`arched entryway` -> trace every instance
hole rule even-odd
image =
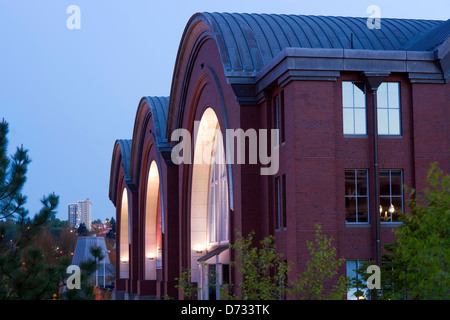
[[[218,299],[220,295],[220,287],[223,283],[228,281],[229,275],[229,198],[226,159],[224,149],[224,143],[218,119],[212,108],[207,108],[203,114],[198,126],[198,131],[195,139],[192,177],[191,198],[191,259],[192,281],[197,283],[199,290],[198,299]]]

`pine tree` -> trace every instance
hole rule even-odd
[[[69,262],[63,259],[56,264],[49,265],[45,263],[45,259],[40,248],[34,242],[37,236],[42,233],[44,227],[55,214],[55,210],[58,204],[59,198],[54,193],[42,198],[43,209],[31,220],[28,216],[28,212],[24,207],[27,198],[21,192],[25,182],[28,165],[31,161],[26,150],[22,147],[18,148],[10,160],[7,155],[7,144],[8,123],[3,120],[0,124],[0,219],[13,221],[15,228],[14,233],[4,227],[13,225],[3,223],[0,228],[0,299],[49,299],[57,292],[66,268]]]

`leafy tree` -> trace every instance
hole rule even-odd
[[[332,237],[328,237],[322,233],[321,224],[316,224],[315,242],[307,241],[307,245],[310,252],[310,259],[307,263],[306,270],[298,275],[297,279],[293,282],[291,292],[297,299],[316,300],[331,300],[342,299],[347,292],[347,288],[350,280],[344,276],[339,276],[331,289],[326,289],[327,283],[334,281],[338,274],[340,268],[345,261],[344,258],[337,259],[336,249],[332,245]]]
[[[382,290],[367,290],[366,296],[376,299],[401,299],[446,300],[450,299],[450,278],[449,274],[450,252],[450,176],[438,167],[436,163],[432,163],[427,175],[427,186],[419,195],[413,190],[409,191],[411,197],[407,202],[411,212],[400,214],[400,221],[404,223],[395,230],[396,240],[392,243],[385,245],[386,253],[383,257],[384,262],[381,268]],[[367,277],[363,267],[357,273]]]
[[[197,293],[198,289],[196,285],[191,281],[191,270],[190,268],[186,268],[182,270],[180,277],[175,278],[175,280],[179,283],[174,287],[180,290],[182,295],[188,299],[192,299],[197,297]]]
[[[336,249],[332,245],[332,238],[323,234],[320,225],[316,225],[316,232],[314,241],[306,241],[311,255],[305,271],[299,274],[291,281],[287,281],[292,263],[284,260],[282,254],[277,252],[273,236],[264,237],[255,247],[253,243],[253,232],[244,237],[239,233],[236,241],[230,247],[236,254],[236,261],[232,261],[231,265],[236,266],[239,260],[239,272],[242,279],[236,287],[226,284],[221,287],[221,299],[236,300],[262,300],[293,299],[342,299],[347,292],[349,279],[344,276],[338,277],[338,271],[344,262],[343,258],[337,259]],[[182,272],[181,277],[176,279],[178,283],[177,288],[181,289],[184,296],[190,298],[195,298],[197,294],[197,287],[190,281],[191,270],[187,269]]]
[[[245,239],[239,233],[237,239],[230,247],[236,251],[236,260],[240,262],[239,269],[241,276],[241,280],[238,286],[236,296],[229,295],[230,298],[245,300],[275,300],[283,298],[286,293],[286,284],[287,275],[290,269],[290,264],[283,260],[283,255],[276,252],[276,247],[274,243],[274,237],[271,235],[263,239],[259,242],[259,246],[252,246],[253,240],[254,232],[250,232]],[[236,261],[231,264],[236,264]]]

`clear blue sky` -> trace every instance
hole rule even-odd
[[[28,198],[27,208],[32,216],[41,208],[40,199],[52,191],[61,197],[57,217],[67,221],[67,204],[90,197],[93,207],[93,219],[115,217],[115,209],[108,197],[110,166],[113,146],[116,139],[131,138],[137,105],[143,95],[169,95],[175,58],[182,33],[189,18],[196,12],[211,11],[353,16],[368,17],[367,7],[372,4],[380,6],[382,17],[448,20],[450,13],[450,0],[404,1],[361,0],[357,1],[249,0],[167,0],[163,1],[143,0],[38,0],[0,0],[0,117],[10,123],[9,154],[22,144],[28,149],[32,162],[29,167],[28,178],[23,192]],[[70,30],[66,27],[67,7],[73,4],[78,5],[81,11],[81,30]]]

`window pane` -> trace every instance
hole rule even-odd
[[[358,222],[368,222],[368,204],[367,197],[358,197],[357,200],[358,218]]]
[[[379,213],[380,213],[380,217],[382,222],[390,222],[391,220],[391,214],[389,210],[390,208],[391,203],[390,201],[390,197],[380,197],[380,205],[381,209]]]
[[[390,184],[389,171],[384,170],[379,172],[379,179],[380,191],[380,195],[390,195]]]
[[[344,109],[346,107],[353,108],[353,86],[352,82],[345,81],[341,83],[343,84],[342,85],[343,93],[342,91],[343,99],[343,105]]]
[[[392,195],[398,195],[396,196],[402,195],[402,175],[400,170],[392,170],[391,173],[391,189]]]
[[[346,264],[347,266],[347,277],[354,278],[357,276],[356,271],[357,267],[356,260],[348,260]]]
[[[378,113],[378,117],[377,119],[378,123],[378,134],[389,134],[388,121],[388,110],[386,109],[378,109],[377,111]]]
[[[216,189],[214,185],[212,185],[210,189],[210,200],[209,221],[209,242],[211,243],[215,243],[216,241],[216,231],[215,227],[216,225],[215,221],[216,213]]]
[[[400,104],[399,95],[399,83],[397,82],[391,82],[389,83],[388,84],[388,97],[389,107],[390,109],[395,108],[399,108]]]
[[[378,108],[388,108],[388,90],[387,83],[382,83],[379,87],[377,91],[377,104]]]
[[[346,212],[346,222],[356,222],[356,198],[354,197],[347,197],[345,198]]]
[[[355,110],[355,134],[366,134],[366,118],[365,109],[362,109],[358,108],[356,109]]]
[[[353,85],[354,97],[354,106],[358,108],[365,108],[366,104],[365,100],[364,87],[363,83],[359,83],[359,85]]]
[[[353,170],[345,170],[345,195],[355,195],[355,171]]]
[[[389,134],[394,135],[399,135],[400,133],[400,120],[399,109],[389,109]]]
[[[391,209],[392,217],[392,222],[398,222],[399,220],[399,215],[402,211],[402,197],[392,197],[392,205]]]
[[[365,170],[358,170],[357,173],[357,195],[361,196],[362,195],[367,195],[367,171]]]
[[[344,134],[366,134],[366,106],[364,88],[364,82],[351,82],[345,81],[342,83],[343,105],[343,128]]]
[[[345,108],[343,110],[343,124],[344,134],[354,134],[354,126],[353,109]]]
[[[277,194],[276,203],[277,206],[276,211],[277,216],[276,217],[277,229],[281,228],[281,204],[282,206],[281,199],[281,184],[280,177],[277,177],[276,180],[276,190]]]

